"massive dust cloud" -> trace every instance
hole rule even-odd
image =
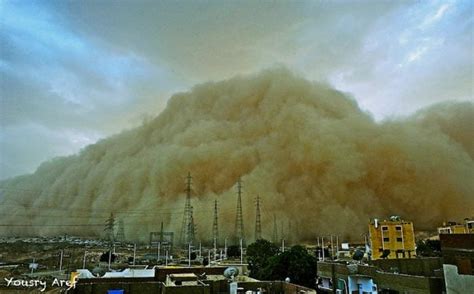
[[[178,235],[183,217],[185,194],[185,178],[189,171],[193,177],[193,204],[198,237],[204,241],[211,237],[214,199],[218,199],[220,236],[231,236],[234,230],[236,199],[236,182],[240,176],[243,182],[243,208],[245,232],[250,241],[253,237],[255,218],[255,196],[261,197],[263,237],[271,239],[275,216],[280,236],[301,240],[309,240],[319,235],[335,234],[357,238],[366,230],[369,218],[396,215],[415,222],[415,229],[431,229],[445,220],[461,220],[474,214],[474,105],[470,102],[436,105],[406,118],[377,122],[367,113],[361,111],[353,98],[326,85],[308,81],[283,69],[271,69],[258,74],[198,85],[188,92],[176,94],[170,98],[166,110],[141,126],[100,141],[83,149],[79,154],[44,162],[34,174],[22,176],[2,182],[1,219],[6,233],[25,234],[102,234],[105,220],[111,212],[124,221],[126,237],[146,240],[150,231],[158,231],[161,222]]]

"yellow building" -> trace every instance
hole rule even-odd
[[[474,218],[466,218],[465,220],[465,224],[467,231],[467,233],[474,234]]]
[[[474,233],[474,219],[471,219],[467,218],[464,220],[464,224],[462,224],[454,222],[444,222],[442,227],[438,227],[438,233],[441,234],[467,234]]]
[[[412,258],[416,257],[416,249],[413,222],[405,221],[398,216],[391,216],[389,220],[385,220],[381,221],[377,219],[373,219],[369,224],[369,232],[370,244],[372,252],[372,260],[383,258],[393,259],[398,258]]]

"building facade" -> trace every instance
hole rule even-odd
[[[370,264],[350,264],[335,262],[319,262],[317,271],[318,277],[318,293],[359,294],[403,294],[407,293],[414,294],[444,294],[444,285],[442,276],[440,270],[442,264],[440,260],[418,258],[416,259],[400,259],[380,260],[384,264],[379,264],[375,261]],[[390,270],[383,270],[387,268]]]
[[[470,218],[466,218],[465,220],[464,218],[464,223],[450,222],[444,222],[442,226],[438,228],[438,233],[441,234],[470,234],[474,233],[474,219]]]
[[[369,224],[369,233],[370,245],[372,253],[371,258],[375,260],[383,258],[393,259],[398,258],[416,258],[416,248],[413,222],[403,220],[398,216],[392,216],[387,220],[381,221],[377,219],[373,219]]]

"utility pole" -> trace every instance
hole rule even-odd
[[[238,196],[237,203],[236,220],[235,225],[235,238],[238,240],[243,240],[244,236],[243,237],[244,231],[243,217],[242,208],[242,202],[241,198],[242,194],[242,181],[240,177],[237,182],[237,192]]]
[[[244,240],[240,239],[240,254],[241,252],[240,256],[241,254],[240,259],[240,263],[242,266],[243,262],[243,241]]]
[[[86,257],[87,251],[84,251],[83,263],[83,267],[81,268],[86,269]]]
[[[109,272],[111,270],[111,266],[112,252],[109,247],[109,251],[108,264],[108,268]]]
[[[185,244],[189,242],[188,238],[190,234],[189,230],[190,228],[191,217],[192,211],[191,213],[192,208],[191,203],[192,183],[192,179],[191,174],[189,171],[186,180],[186,189],[185,187],[186,196],[184,212],[182,223],[182,225],[180,235],[180,242],[181,244]]]
[[[63,260],[64,250],[61,250],[60,253],[60,260],[59,271],[63,270],[62,269]]]
[[[135,266],[136,254],[136,243],[134,243],[133,258],[133,266]]]
[[[321,249],[319,240],[319,236],[318,235],[317,240],[318,256],[318,261],[322,260],[321,259]]]
[[[191,243],[189,243],[188,248],[189,248],[188,251],[188,267],[191,267]]]
[[[214,261],[218,260],[217,259],[217,241],[218,240],[214,239]]]
[[[214,211],[213,228],[212,234],[213,238],[215,244],[216,243],[218,239],[218,205],[217,198],[214,202]]]
[[[161,222],[160,229],[160,233],[159,242],[163,243],[164,239],[164,225],[162,220]]]
[[[224,254],[226,260],[227,258],[227,236],[224,240]]]
[[[256,202],[256,214],[255,233],[255,241],[262,239],[261,230],[261,220],[260,203],[260,199],[259,195],[257,195]]]
[[[333,235],[330,235],[331,252],[331,259],[335,258],[334,257],[334,252],[333,239]]]
[[[161,242],[158,242],[157,245],[157,263],[158,263],[160,259],[161,247]]]
[[[321,237],[322,251],[322,259],[323,263],[325,261],[325,257],[324,244],[324,237]]]

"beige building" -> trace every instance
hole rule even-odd
[[[369,236],[372,253],[372,260],[383,258],[393,259],[398,258],[412,258],[416,257],[416,248],[414,232],[413,222],[403,220],[398,216],[392,216],[387,220],[383,220],[373,219],[369,224]]]
[[[442,226],[438,228],[438,233],[441,234],[470,234],[474,233],[474,219],[470,218],[465,218],[464,223],[450,222],[444,222]]]

